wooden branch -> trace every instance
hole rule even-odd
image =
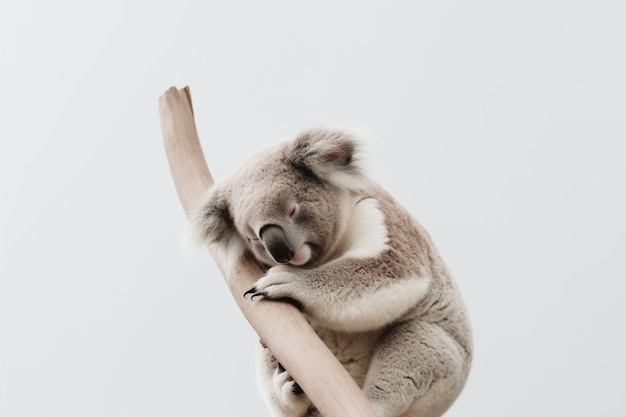
[[[230,276],[225,276],[226,282],[237,304],[249,322],[272,353],[289,372],[305,392],[324,417],[377,417],[371,405],[352,378],[319,338],[299,311],[289,304],[273,301],[244,299],[243,295],[264,272],[253,262],[241,262]],[[159,98],[160,117],[167,156],[177,192],[185,213],[189,215],[198,206],[208,190],[213,184],[213,179],[207,167],[196,130],[190,94],[188,87],[179,90],[172,87]],[[220,270],[224,269],[212,252]]]

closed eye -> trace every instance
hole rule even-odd
[[[289,219],[293,219],[298,213],[300,209],[298,204],[296,204],[294,203],[290,208],[288,213],[288,217]]]

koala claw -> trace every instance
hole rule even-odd
[[[298,383],[294,381],[291,390],[292,394],[296,395],[294,396],[299,396],[303,394],[304,394],[304,392]]]
[[[259,292],[257,288],[258,287],[254,287],[247,291],[243,294],[244,298],[248,298],[247,297],[249,294],[251,302],[256,297],[266,297],[268,293],[263,291]]]

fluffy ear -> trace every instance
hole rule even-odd
[[[231,215],[227,196],[223,189],[216,188],[210,191],[205,200],[200,207],[190,218],[190,224],[192,233],[195,238],[207,244],[218,243],[226,245],[235,232],[234,223]]]
[[[215,256],[219,259],[217,264],[222,267],[225,274],[229,277],[238,260],[246,253],[245,244],[237,232],[231,214],[229,201],[227,192],[215,186],[208,195],[201,207],[191,216],[189,223],[193,240],[202,242],[213,247]]]
[[[343,130],[329,129],[311,129],[300,134],[294,141],[288,153],[288,159],[297,167],[311,172],[318,177],[345,188],[356,188],[362,177],[362,171],[357,162],[360,147],[360,143],[355,134]]]

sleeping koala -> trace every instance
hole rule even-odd
[[[427,233],[387,192],[363,174],[356,160],[361,145],[355,135],[342,130],[314,129],[302,133],[294,139],[257,153],[233,174],[210,190],[206,199],[192,219],[192,226],[207,244],[216,246],[228,270],[242,256],[254,257],[267,271],[245,295],[251,299],[290,300],[299,307],[318,334],[359,385],[381,417],[413,417],[440,416],[458,396],[467,378],[472,356],[472,343],[468,317],[455,283]],[[276,417],[295,417],[320,415],[306,395],[266,348],[260,346],[258,362],[259,387]]]

